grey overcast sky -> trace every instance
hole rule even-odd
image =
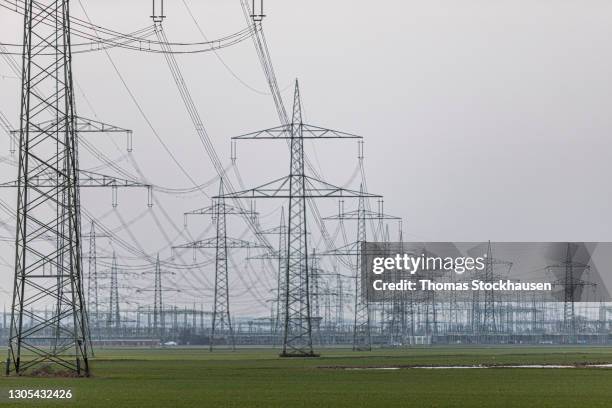
[[[306,122],[364,135],[367,182],[370,192],[384,194],[386,211],[403,217],[406,239],[446,241],[612,241],[611,196],[612,66],[612,2],[600,0],[445,0],[321,1],[266,0],[265,32],[286,103],[291,103],[292,80],[300,78]],[[178,56],[185,77],[219,155],[229,163],[229,137],[279,124],[253,44],[247,41],[218,53]],[[168,187],[185,188],[192,186],[166,154],[137,110],[103,52],[75,56],[78,112],[135,130],[133,156],[150,182]],[[157,131],[197,182],[204,183],[214,175],[172,81],[163,56],[112,49],[111,56]],[[159,250],[168,257],[168,244],[185,242],[182,212],[208,204],[201,195],[157,195],[164,208],[155,207],[167,238],[157,230],[146,210],[146,193],[121,192],[118,210],[110,209],[110,192],[85,192],[83,203],[126,241],[136,242],[150,255]],[[150,1],[72,0],[73,15],[83,17],[82,4],[96,24],[126,32],[149,26]],[[254,186],[288,173],[287,149],[278,142],[249,142],[238,146],[238,163],[246,186]],[[329,182],[359,189],[359,178],[352,178],[358,160],[355,142],[322,142],[308,145],[308,153]],[[241,30],[245,24],[238,0],[186,1],[209,39]],[[182,0],[167,0],[165,30],[172,41],[202,41]],[[0,109],[17,125],[19,84],[4,61],[0,61]],[[269,297],[273,276],[241,275],[233,278],[238,296],[245,295],[237,310],[249,310],[249,296]],[[23,20],[14,13],[0,8],[0,42],[20,42]],[[136,176],[133,164],[109,140],[123,146],[122,138],[100,136],[100,148]],[[271,227],[278,223],[278,204],[261,204],[262,226]],[[193,238],[200,235],[210,220],[197,220],[188,227]],[[212,276],[209,270],[189,280],[195,286],[208,284]],[[11,268],[3,265],[0,287],[9,287]],[[1,241],[4,263],[12,264],[12,248]],[[14,179],[15,168],[2,164],[2,179]],[[83,151],[83,168],[101,164]],[[238,78],[259,92],[245,87],[220,63],[219,56]],[[322,213],[336,212],[336,203],[322,204]],[[0,198],[14,206],[14,195],[2,192]],[[129,233],[120,226],[133,220]],[[245,289],[256,285],[259,296]],[[235,268],[247,268],[241,258]],[[127,263],[133,254],[123,252]],[[2,155],[9,154],[5,141]],[[237,235],[245,228],[234,226]],[[0,219],[11,222],[6,213]],[[215,185],[206,190],[213,195]]]

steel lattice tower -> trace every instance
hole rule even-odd
[[[572,336],[572,342],[575,335],[576,335],[575,304],[575,296],[576,292],[575,288],[576,284],[575,280],[574,271],[575,266],[572,259],[571,247],[569,242],[567,246],[565,265],[564,286],[564,312],[563,317],[564,331]]]
[[[548,266],[547,270],[553,273],[557,271],[556,275],[561,275],[554,283],[555,286],[562,286],[563,290],[563,331],[566,336],[565,341],[569,343],[575,343],[577,332],[575,310],[575,303],[586,286],[592,287],[596,284],[580,278],[586,272],[590,270],[590,266],[586,264],[574,261],[576,248],[572,248],[571,244],[567,243],[565,254],[565,260],[561,264]]]
[[[261,235],[278,235],[278,250],[273,250],[260,255],[252,256],[246,259],[255,259],[273,261],[277,261],[277,282],[276,295],[274,300],[275,308],[271,312],[271,316],[272,332],[274,336],[272,342],[273,346],[277,345],[277,338],[282,338],[282,332],[284,324],[284,310],[286,291],[285,281],[286,275],[285,270],[286,266],[285,257],[287,229],[284,206],[281,209],[280,226],[261,231]]]
[[[162,286],[162,277],[160,261],[158,253],[156,260],[155,268],[154,289],[154,320],[153,325],[155,334],[162,336],[164,335],[165,327],[163,307]]]
[[[284,257],[285,252],[284,249],[287,248],[287,229],[285,217],[285,212],[283,207],[281,214],[281,217],[279,229],[278,269],[277,284],[277,306],[275,330],[277,332],[284,327],[285,316],[284,316],[287,291],[286,286],[286,263]]]
[[[493,289],[484,291],[484,312],[483,331],[486,333],[497,333],[495,304],[495,294]],[[487,282],[493,282],[494,278],[494,261],[492,251],[491,243],[489,240],[486,255],[484,281]]]
[[[496,296],[493,290],[484,290],[484,304],[482,308],[480,304],[473,306],[478,308],[473,311],[473,316],[476,320],[478,330],[476,334],[478,335],[478,341],[482,343],[482,336],[488,334],[494,334],[499,332],[501,323],[500,311],[496,310]],[[500,277],[500,272],[496,271],[502,266],[501,276],[507,274],[512,267],[512,263],[507,261],[496,259],[494,257],[490,240],[487,245],[484,275],[483,280],[486,282],[493,282]],[[475,301],[480,301],[480,297],[478,291],[474,291]]]
[[[472,290],[471,315],[471,329],[474,336],[475,341],[478,342],[480,341],[481,327],[481,319],[482,313],[480,305],[480,290]]]
[[[289,200],[287,246],[285,261],[287,266],[285,272],[286,291],[284,311],[284,327],[282,357],[308,357],[315,356],[312,343],[312,327],[310,306],[307,216],[307,199],[326,198],[360,197],[360,192],[344,189],[306,175],[304,168],[305,161],[304,146],[304,139],[362,139],[358,136],[303,123],[299,83],[296,80],[294,95],[293,113],[291,123],[233,138],[235,140],[287,140],[290,148],[290,171],[289,175],[253,189],[227,194],[226,198],[238,199],[269,198],[285,198]]]
[[[315,250],[313,250],[311,256],[311,263],[309,273],[309,282],[310,286],[309,291],[311,307],[311,320],[313,324],[317,343],[322,346],[321,332],[320,334],[321,314],[320,302],[321,296],[320,279],[323,274],[323,270],[319,268],[318,258]]]
[[[229,334],[232,350],[235,350],[235,340],[230,313],[229,294],[228,261],[226,219],[227,210],[225,205],[223,179],[221,179],[219,189],[219,197],[215,206],[216,230],[215,280],[214,304],[210,342],[210,352],[213,348],[217,324],[220,332]]]
[[[89,255],[88,259],[89,265],[88,273],[87,296],[88,314],[89,320],[91,323],[92,315],[96,323],[96,329],[98,329],[98,320],[99,314],[98,305],[99,307],[98,298],[98,287],[97,264],[96,236],[95,227],[95,222],[91,220],[91,226],[89,238]]]
[[[69,1],[27,0],[24,7],[24,24],[22,85],[19,142],[15,276],[6,374],[21,374],[39,364],[54,364],[80,375],[89,375],[85,302],[83,297],[80,206],[79,199],[76,118],[72,74],[72,62],[70,36]],[[49,318],[38,312],[51,304],[55,305],[54,315]],[[54,180],[53,184],[41,186],[35,181],[39,177],[48,177]],[[24,324],[25,315],[33,322],[29,327]]]
[[[390,316],[388,319],[389,330],[390,334],[389,339],[389,345],[392,347],[396,347],[403,344],[406,334],[406,323],[405,319],[406,311],[406,291],[394,291],[390,296]],[[386,256],[392,255],[391,250],[391,240],[389,230],[389,225],[385,225],[385,240],[384,238]],[[400,281],[401,275],[396,271],[392,272],[394,282]],[[400,247],[402,247],[401,242],[402,233],[400,227]],[[403,253],[402,249],[399,253]]]
[[[357,218],[357,232],[356,261],[355,286],[354,320],[353,343],[353,350],[371,350],[370,314],[368,296],[368,285],[363,285],[362,267],[363,247],[366,241],[366,218],[365,199],[361,196],[358,203]],[[363,185],[360,190],[363,194]]]
[[[262,231],[262,235],[278,235],[278,250],[254,257],[251,259],[273,260],[277,261],[277,285],[275,302],[276,306],[272,322],[273,326],[273,332],[275,335],[282,334],[282,328],[284,325],[284,310],[286,291],[286,287],[285,283],[286,275],[285,271],[286,265],[284,254],[287,246],[287,229],[284,206],[281,210],[280,222],[279,226],[271,229]],[[276,345],[276,336],[273,341],[273,345]]]
[[[296,82],[291,128],[290,133],[290,150],[291,156],[289,182],[290,195],[289,200],[288,244],[286,278],[286,286],[284,337],[282,355],[300,354],[313,355],[310,308],[309,283],[307,230],[306,217],[306,201],[304,159],[304,146],[303,142],[301,101],[299,87]]]
[[[366,198],[372,197],[365,192],[363,184],[361,184],[357,210],[345,212],[341,203],[340,211],[337,215],[323,218],[326,220],[335,220],[341,222],[348,220],[355,220],[357,223],[357,240],[347,246],[324,252],[322,255],[343,256],[354,256],[355,261],[354,288],[353,341],[353,351],[363,350],[367,351],[371,350],[371,340],[370,307],[368,298],[369,286],[363,284],[365,281],[363,266],[363,247],[367,240],[366,220],[377,220],[381,224],[386,220],[401,221],[401,218],[390,215],[384,214],[381,206],[378,212],[366,209]]]
[[[230,315],[230,303],[228,269],[228,249],[232,248],[237,249],[261,248],[261,245],[239,239],[229,238],[227,234],[227,215],[238,215],[255,217],[257,213],[236,207],[227,204],[224,195],[224,180],[220,178],[219,197],[214,197],[215,200],[211,206],[186,213],[185,215],[211,215],[216,225],[216,233],[215,237],[175,247],[172,249],[215,249],[215,286],[212,325],[210,340],[210,351],[213,351],[215,336],[218,333],[228,334],[232,349],[235,350],[235,337]]]
[[[107,320],[107,327],[110,328],[114,327],[118,329],[120,328],[121,321],[120,320],[119,297],[118,288],[118,266],[116,256],[113,252],[112,266],[111,267],[110,286],[109,309]]]

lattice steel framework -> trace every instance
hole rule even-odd
[[[494,289],[484,290],[484,317],[482,331],[489,333],[497,333],[496,315],[495,306],[496,306]],[[485,282],[494,282],[494,268],[493,263],[494,261],[492,251],[491,243],[489,240],[487,248],[485,264],[484,279]]]
[[[281,343],[276,343],[279,339],[282,343],[284,324],[284,310],[286,291],[285,286],[286,272],[285,274],[286,266],[285,257],[287,245],[287,229],[284,207],[281,207],[281,214],[279,226],[261,231],[261,235],[278,235],[278,249],[274,249],[263,253],[248,257],[247,260],[259,260],[263,262],[271,262],[275,261],[277,264],[277,285],[274,299],[269,300],[273,305],[271,311],[271,329],[273,336],[272,345],[276,346]]]
[[[210,343],[210,350],[212,352],[215,338],[215,332],[218,326],[220,332],[229,334],[232,349],[235,350],[235,341],[230,312],[229,283],[228,272],[227,224],[226,223],[226,208],[224,196],[223,180],[221,180],[219,188],[219,196],[215,207],[216,229],[215,280],[214,303]]]
[[[88,319],[89,323],[93,319],[95,323],[95,329],[99,332],[99,301],[97,261],[97,255],[95,222],[92,219],[91,223],[89,239],[88,275],[87,284],[87,303]]]
[[[118,265],[116,255],[117,254],[113,253],[110,278],[110,291],[108,312],[107,321],[107,327],[119,329],[121,327],[121,323],[119,303],[118,278]]]
[[[370,310],[369,309],[368,293],[369,285],[363,285],[363,271],[362,269],[363,247],[366,241],[366,218],[365,199],[360,196],[358,205],[357,224],[357,243],[356,248],[357,252],[356,259],[355,288],[354,320],[353,343],[353,350],[371,350]],[[360,190],[363,192],[363,185]]]
[[[500,315],[502,309],[498,310],[498,303],[495,292],[491,289],[481,291],[476,290],[472,292],[472,305],[471,310],[472,330],[476,340],[479,342],[486,342],[494,340],[491,336],[499,332],[502,321]],[[508,275],[513,265],[512,262],[496,259],[490,240],[487,244],[485,256],[485,268],[480,278],[485,282],[493,282]]]
[[[285,198],[289,200],[287,247],[285,260],[287,265],[286,276],[283,346],[281,357],[306,357],[315,356],[312,343],[312,327],[310,307],[307,217],[306,205],[307,199],[326,198],[360,197],[360,192],[344,189],[306,175],[305,170],[304,139],[362,139],[359,136],[306,124],[302,121],[302,111],[299,85],[296,80],[292,119],[291,123],[233,138],[235,140],[288,140],[290,151],[290,175],[252,189],[228,194],[226,198],[240,199],[263,198]]]
[[[281,214],[279,226],[269,229],[261,231],[261,235],[278,235],[278,250],[274,250],[266,253],[250,257],[249,259],[258,259],[264,261],[277,261],[277,284],[276,295],[274,301],[276,307],[273,313],[272,330],[275,336],[273,340],[273,345],[276,345],[276,341],[279,334],[282,336],[282,332],[284,325],[284,316],[283,318],[286,291],[285,286],[286,275],[285,270],[287,265],[284,258],[287,246],[287,227],[284,207],[281,207]]]
[[[154,287],[154,321],[153,323],[154,333],[160,336],[163,336],[165,331],[165,322],[163,305],[162,276],[160,260],[158,253],[156,260],[155,268]]]
[[[285,248],[287,248],[287,238],[288,228],[286,224],[285,212],[283,207],[281,214],[280,224],[278,228],[279,244],[277,257],[278,261],[277,290],[277,303],[275,327],[275,332],[277,333],[281,332],[284,338],[282,331],[284,328],[285,317],[284,315],[285,311],[284,306],[286,303],[287,288],[286,290],[286,269],[287,265],[285,261]]]
[[[308,257],[305,180],[304,163],[304,149],[302,127],[301,99],[298,85],[296,83],[293,110],[290,143],[291,161],[290,165],[289,186],[290,193],[289,202],[288,242],[286,286],[284,336],[282,355],[313,355],[311,318],[310,309]]]
[[[80,210],[78,180],[77,133],[71,62],[69,1],[25,1],[24,23],[22,85],[19,142],[17,218],[15,275],[6,374],[23,374],[41,364],[53,364],[80,375],[89,375],[85,302],[83,296]],[[36,178],[40,176],[51,177],[55,182],[50,185],[38,185]],[[55,312],[49,317],[34,311],[43,309],[52,304]],[[24,315],[33,323],[27,327],[24,323]],[[38,239],[44,236],[51,239]]]
[[[228,263],[228,248],[236,249],[263,248],[261,245],[238,239],[228,238],[227,233],[227,215],[237,215],[250,216],[253,220],[256,216],[255,212],[241,209],[227,204],[225,198],[224,182],[221,177],[219,188],[219,193],[212,206],[207,207],[186,213],[185,216],[192,215],[212,215],[216,228],[216,234],[215,238],[195,242],[173,248],[185,249],[190,248],[195,250],[200,249],[215,249],[215,281],[213,315],[209,350],[213,350],[218,333],[228,337],[232,350],[235,350],[235,340],[230,311],[230,303]]]
[[[366,209],[366,198],[370,197],[364,190],[361,184],[357,210],[345,212],[341,209],[339,214],[333,216],[325,217],[324,220],[333,220],[343,222],[346,220],[353,220],[357,222],[357,239],[355,242],[343,247],[324,252],[322,255],[343,256],[355,256],[355,265],[354,284],[355,288],[354,297],[353,334],[353,351],[365,350],[370,351],[372,346],[371,337],[370,314],[370,307],[368,299],[368,285],[363,285],[364,281],[362,260],[363,258],[363,246],[367,241],[367,220],[378,221],[381,225],[385,220],[401,222],[401,218],[392,215],[384,214],[381,207],[378,212]]]
[[[575,244],[573,248],[571,243],[567,243],[565,259],[561,264],[548,266],[547,270],[556,276],[561,275],[561,277],[552,284],[563,287],[563,326],[562,330],[565,335],[565,342],[570,343],[576,343],[577,339],[577,332],[575,310],[575,303],[582,293],[585,287],[594,287],[595,283],[582,279],[583,275],[590,270],[590,266],[574,260],[575,253],[577,249]]]

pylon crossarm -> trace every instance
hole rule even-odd
[[[226,215],[239,215],[258,216],[259,213],[244,209],[242,209],[226,204],[224,206],[224,211]],[[192,215],[215,215],[218,207],[215,205],[183,213],[187,216]]]
[[[77,131],[80,133],[86,132],[87,133],[91,132],[100,133],[119,133],[132,134],[134,131],[127,129],[121,127],[91,119],[80,117],[78,117],[76,125]]]
[[[76,117],[75,130],[79,133],[121,133],[130,134],[134,131],[123,128],[96,120],[80,117]],[[56,122],[52,120],[46,120],[48,121],[43,121],[36,124],[39,128],[44,129],[50,127],[55,126]],[[9,130],[13,135],[20,135],[21,129]]]
[[[136,181],[119,178],[114,176],[110,176],[92,172],[80,170],[79,173],[79,186],[82,187],[138,187],[151,189],[152,185]]]
[[[127,151],[132,153],[133,147],[133,131],[114,125],[105,123],[97,120],[81,117],[77,117],[75,120],[75,130],[77,134],[92,133],[118,133],[125,134],[127,138]],[[36,124],[40,131],[45,131],[45,129],[51,128],[55,125],[55,121],[51,120],[47,120]],[[17,129],[7,128],[11,138],[14,142],[20,138],[21,130]],[[0,127],[2,127],[2,118],[0,115]],[[13,152],[13,147],[11,147],[11,152]]]
[[[81,170],[79,173],[79,187],[133,187],[152,188],[151,185],[131,180]],[[29,177],[27,185],[29,187],[46,188],[57,188],[57,181],[54,175],[49,174],[45,175],[39,175],[35,177]],[[14,188],[19,187],[19,180],[15,180],[7,182],[0,183],[0,188]]]
[[[401,220],[401,217],[394,216],[369,210],[363,210],[362,215],[365,219],[376,220]],[[359,210],[347,212],[340,214],[323,218],[323,220],[358,220],[360,216],[359,215]]]
[[[363,139],[363,137],[349,133],[339,131],[301,123],[302,124],[292,124],[284,125],[247,134],[239,136],[233,137],[232,140],[283,140],[292,138],[292,130],[297,126],[301,126],[302,139]]]
[[[304,176],[305,181],[304,196],[300,196],[292,195],[290,189],[290,182],[291,176],[287,176],[252,189],[226,194],[222,198],[231,199],[268,198],[356,198],[364,197],[365,198],[380,198],[380,195],[365,193],[336,186],[331,184],[308,176]]]
[[[174,249],[208,249],[217,248],[218,243],[216,237],[202,240],[196,241],[182,245],[171,247]],[[232,238],[226,237],[226,247],[229,248],[267,248],[257,243],[256,243],[239,239]]]

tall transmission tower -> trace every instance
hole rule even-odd
[[[118,267],[116,255],[114,252],[112,261],[110,279],[110,289],[109,304],[107,320],[107,327],[119,329],[121,324],[119,303],[118,280]]]
[[[363,285],[363,279],[364,271],[362,270],[363,258],[363,246],[366,241],[366,220],[365,199],[361,196],[359,199],[357,214],[357,222],[358,226],[356,248],[357,252],[356,257],[355,286],[354,320],[353,343],[353,350],[371,350],[370,314],[368,293],[369,285]],[[361,191],[363,194],[363,186],[361,186]]]
[[[101,258],[109,258],[106,256],[99,256],[97,250],[97,240],[100,238],[110,238],[111,236],[105,233],[99,233],[96,229],[96,223],[93,219],[90,224],[90,230],[89,235],[82,235],[83,240],[88,239],[89,241],[88,255],[84,257],[88,260],[87,285],[87,297],[86,301],[87,307],[88,335],[91,336],[91,332],[92,326],[98,336],[100,335],[100,327],[99,290],[99,284],[100,274],[98,271],[98,260]]]
[[[311,265],[309,282],[310,286],[309,292],[311,300],[312,310],[312,318],[317,343],[322,345],[322,341],[320,329],[321,323],[321,313],[320,302],[322,297],[320,283],[321,279],[320,279],[323,274],[323,270],[319,268],[319,258],[317,255],[316,250],[313,250],[311,256]]]
[[[305,168],[304,139],[362,139],[358,136],[306,124],[302,121],[302,111],[299,85],[296,80],[294,95],[293,113],[291,123],[233,138],[233,140],[288,140],[290,147],[290,171],[289,175],[253,189],[227,194],[226,198],[240,199],[271,198],[289,199],[287,248],[286,255],[286,289],[284,313],[284,327],[282,357],[311,357],[316,355],[313,350],[311,312],[310,308],[307,215],[306,207],[307,199],[324,198],[360,197],[362,193],[344,189],[306,175]]]
[[[221,178],[219,188],[219,198],[215,207],[216,229],[215,281],[214,298],[214,303],[210,342],[210,350],[212,352],[215,338],[215,330],[218,323],[221,333],[227,331],[229,333],[232,349],[235,350],[235,340],[230,313],[229,283],[228,272],[228,255],[227,238],[226,209],[223,184],[223,180]]]
[[[490,289],[484,291],[484,305],[481,300],[479,291],[474,291],[472,300],[477,303],[472,305],[472,322],[478,342],[482,342],[483,338],[487,341],[494,341],[494,339],[483,337],[484,336],[498,333],[501,324],[499,312],[497,309],[497,301],[495,291]],[[494,256],[492,244],[489,240],[486,247],[485,266],[482,280],[489,283],[494,281],[507,274],[513,266],[512,262],[496,259]]]
[[[276,316],[274,329],[276,333],[280,332],[284,326],[284,306],[286,303],[285,297],[287,293],[286,286],[286,267],[287,267],[284,256],[287,245],[287,237],[288,229],[286,224],[284,206],[281,211],[281,215],[280,224],[277,232],[279,237],[277,258],[278,260],[277,288],[276,299]]]
[[[19,139],[18,178],[14,181],[0,184],[0,188],[17,188],[17,194],[15,275],[8,346],[6,374],[23,374],[39,365],[52,365],[79,375],[89,375],[86,302],[84,298],[81,232],[80,187],[112,187],[115,200],[117,187],[142,187],[144,184],[79,170],[78,149],[78,133],[83,132],[127,132],[131,141],[131,132],[95,121],[79,118],[76,113],[74,96],[70,31],[69,0],[26,0],[23,9],[24,21],[22,83],[20,119],[19,130],[13,131]],[[42,311],[54,304],[51,315]],[[24,317],[32,323],[27,327]]]
[[[272,323],[272,331],[274,335],[273,346],[276,346],[276,340],[279,333],[282,333],[283,324],[284,320],[283,315],[284,311],[283,307],[285,303],[284,298],[286,294],[285,272],[286,264],[284,256],[286,252],[287,242],[287,235],[288,229],[286,224],[285,211],[283,206],[281,209],[280,226],[261,231],[261,235],[278,235],[278,249],[270,252],[250,257],[250,259],[256,259],[273,261],[277,261],[277,285],[274,302],[276,306]]]
[[[95,225],[95,221],[92,220],[89,239],[89,257],[88,261],[89,263],[87,293],[88,313],[89,321],[91,322],[93,312],[93,318],[97,331],[99,328],[99,312],[98,285],[97,262],[96,236]]]
[[[154,323],[153,321],[154,332],[162,337],[164,335],[165,327],[165,323],[163,307],[162,288],[162,275],[159,255],[158,253],[156,260],[155,268],[154,301]]]
[[[565,260],[560,264],[547,266],[547,270],[557,275],[562,275],[553,284],[556,286],[561,286],[563,290],[563,332],[566,336],[565,341],[568,343],[575,343],[577,333],[575,307],[575,303],[586,286],[595,286],[594,283],[582,279],[581,277],[586,271],[590,270],[590,266],[576,261],[574,259],[576,248],[572,248],[571,244],[567,243],[565,254]]]
[[[136,289],[137,293],[148,293],[153,292],[153,307],[147,306],[148,314],[148,329],[161,338],[163,338],[166,334],[166,310],[164,304],[164,293],[171,292],[181,292],[181,290],[177,288],[169,288],[163,286],[163,275],[174,275],[174,272],[164,272],[161,267],[162,263],[158,252],[154,267],[152,271],[144,272],[138,275],[153,275],[153,279],[154,283],[153,288],[140,288]],[[153,317],[153,322],[151,322],[151,310]]]
[[[39,364],[55,364],[78,375],[89,375],[85,302],[83,295],[81,245],[81,229],[75,105],[73,88],[69,0],[28,1],[24,5],[24,23],[22,85],[19,147],[15,277],[6,374],[21,374]],[[54,316],[50,319],[29,310],[43,309],[50,301],[57,305]],[[47,187],[37,185],[35,179],[42,175],[48,175],[55,181]],[[24,313],[34,321],[31,327],[26,328],[23,323]],[[54,242],[35,240],[42,235],[50,236]],[[33,91],[33,86],[43,90],[46,96]],[[50,330],[55,330],[55,336],[50,336]]]
[[[497,333],[495,304],[495,294],[493,289],[485,290],[484,315],[483,328],[486,333]],[[484,281],[487,282],[493,282],[494,278],[493,258],[491,244],[489,240],[487,248],[485,264]]]
[[[228,273],[228,248],[237,249],[262,248],[261,245],[238,239],[228,238],[227,233],[227,215],[247,215],[255,218],[256,213],[226,204],[223,178],[220,178],[219,193],[212,206],[186,213],[185,216],[192,215],[212,215],[216,228],[216,234],[215,238],[195,242],[173,248],[178,249],[215,249],[215,280],[213,314],[209,350],[213,350],[217,333],[228,337],[233,351],[235,349],[235,339],[230,312],[229,278]]]
[[[323,218],[326,220],[332,220],[343,222],[346,220],[353,220],[357,222],[357,240],[349,245],[329,251],[324,252],[322,255],[344,256],[355,256],[355,272],[353,276],[355,289],[353,324],[353,351],[363,350],[370,351],[372,346],[371,338],[370,315],[370,307],[368,299],[369,286],[363,285],[365,271],[362,270],[363,246],[367,240],[367,220],[375,220],[381,223],[386,220],[397,221],[401,221],[400,217],[384,214],[381,205],[378,212],[366,209],[366,200],[367,196],[362,185],[360,188],[360,196],[358,202],[358,208],[354,211],[343,211],[341,202],[339,214]]]

